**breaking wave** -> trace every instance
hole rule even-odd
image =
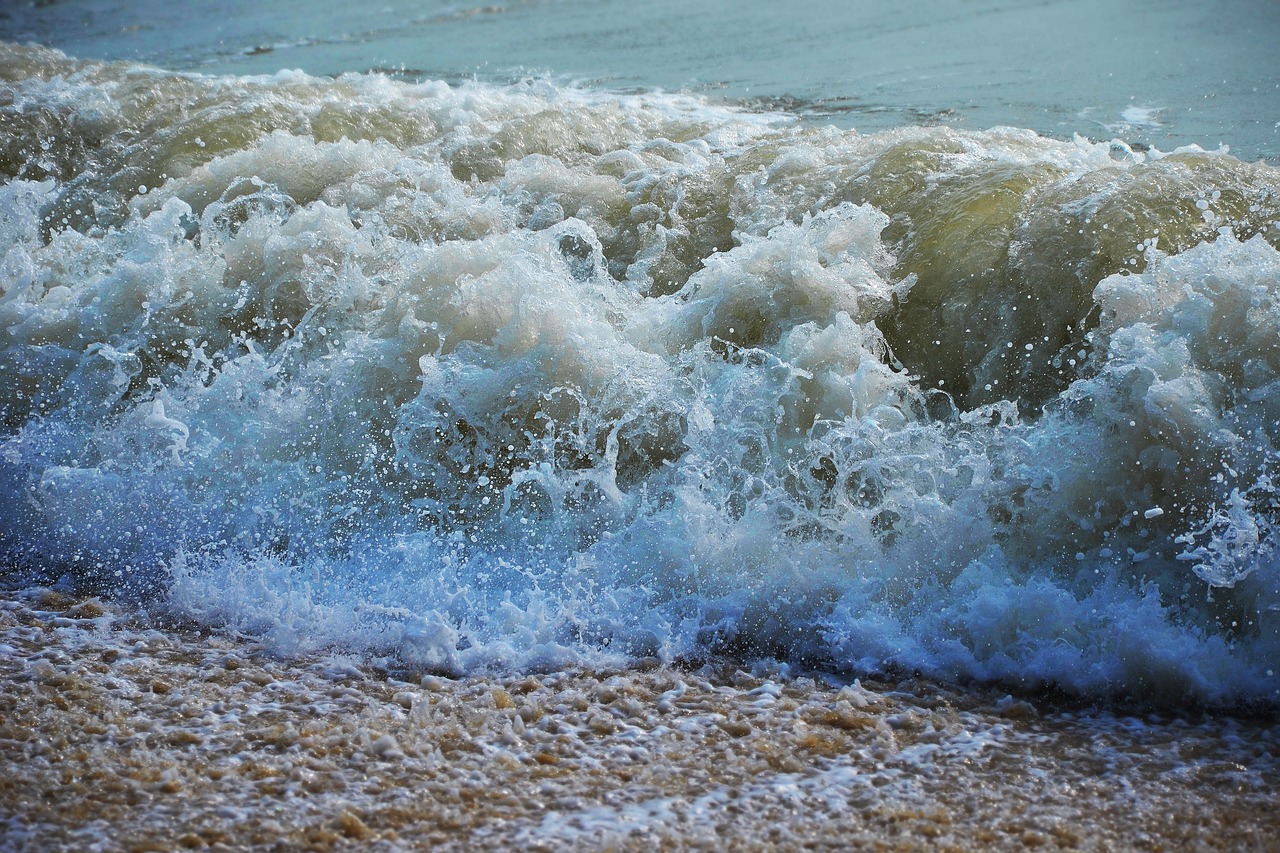
[[[511,86],[412,84],[373,75],[214,78],[74,60],[41,48],[1,45],[0,62],[0,553],[13,572],[156,601],[203,622],[266,634],[286,653],[336,644],[443,671],[716,656],[767,657],[854,673],[904,670],[1100,696],[1225,705],[1277,702],[1280,655],[1280,170],[1197,149],[1135,152],[1121,142],[1057,141],[1008,127],[975,134],[918,126],[864,136],[662,94],[620,96],[534,82]]]

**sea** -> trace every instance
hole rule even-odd
[[[948,804],[912,789],[893,802],[875,798],[937,765],[963,769],[1003,731],[993,720],[1065,719],[1016,779],[1070,777],[1092,741],[1166,742],[1170,762],[1125,776],[1114,756],[1089,758],[1124,781],[1099,808],[1119,809],[1140,777],[1187,786],[1146,811],[1142,834],[1064,837],[1077,815],[987,841],[1157,848],[1212,752],[1226,781],[1205,826],[1249,828],[1280,778],[1280,5],[1271,0],[920,0],[917,3],[496,0],[212,4],[75,0],[0,6],[0,627],[8,698],[6,726],[73,678],[216,710],[226,685],[200,675],[245,659],[313,704],[267,704],[294,734],[239,748],[288,752],[317,704],[345,689],[400,721],[333,734],[354,756],[421,762],[443,773],[467,754],[502,755],[583,785],[578,753],[519,752],[536,723],[603,739],[593,774],[643,739],[694,731],[644,717],[688,688],[708,698],[695,708],[716,739],[769,731],[775,750],[799,724],[869,737],[859,759],[848,749],[792,745],[809,763],[767,765],[779,816],[738,839],[785,848],[804,836],[772,836],[827,809],[910,815],[922,845]],[[708,782],[697,796],[651,780],[643,807],[564,794],[559,821],[529,776],[531,822],[481,830],[457,817],[431,844],[712,844],[744,780]],[[36,818],[22,791],[0,787],[10,843],[85,844],[92,808]],[[381,800],[333,810],[328,844],[375,837],[389,845],[413,822]],[[0,725],[0,744],[19,775],[52,758]],[[666,747],[637,760],[657,774],[696,760],[698,749]],[[983,765],[1000,782],[949,782],[978,815],[983,784],[1030,787]],[[74,723],[81,737],[107,744],[123,724]],[[560,723],[518,698],[555,693]],[[971,820],[955,843],[980,844],[992,821]],[[683,837],[653,836],[681,802]],[[441,735],[446,706],[477,725]],[[147,661],[132,675],[103,674],[131,654]]]

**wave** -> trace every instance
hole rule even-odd
[[[1280,643],[1277,462],[1280,416],[1280,171],[1195,147],[1168,153],[1000,127],[979,133],[913,126],[867,136],[665,94],[615,95],[534,81],[508,86],[409,83],[372,75],[208,77],[72,59],[39,47],[0,46],[0,551],[13,572],[154,600],[202,622],[265,634],[284,652],[339,645],[447,672],[657,658],[766,657],[853,673],[901,671],[1169,703],[1275,704]]]

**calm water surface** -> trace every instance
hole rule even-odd
[[[1280,34],[1280,4],[1269,0],[921,0],[909,4],[828,0],[792,3],[665,0],[496,0],[490,3],[393,0],[363,4],[232,0],[212,6],[138,0],[134,2],[70,2],[9,4],[0,15],[0,39],[55,46],[76,57],[138,60],[173,69],[240,74],[299,68],[315,75],[392,68],[415,78],[503,80],[541,74],[609,88],[683,90],[795,110],[818,121],[870,131],[908,124],[945,124],[970,130],[1010,124],[1058,137],[1118,138],[1162,147],[1227,145],[1243,159],[1280,157],[1280,79],[1275,60]]]

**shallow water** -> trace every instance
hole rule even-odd
[[[1133,5],[1109,14],[1088,3],[924,5],[909,19],[862,7],[784,17],[758,6],[647,6],[613,16],[608,5],[565,2],[466,7],[397,8],[300,20],[267,3],[209,22],[188,12],[66,3],[7,10],[0,32],[120,61],[77,59],[37,46],[0,45],[0,554],[15,577],[164,606],[203,625],[251,633],[284,655],[334,648],[447,674],[714,660],[775,660],[848,676],[904,674],[1165,705],[1273,709],[1280,693],[1280,496],[1280,171],[1254,159],[1274,152],[1275,83],[1263,58],[1276,13],[1250,3]],[[1121,47],[1091,34],[1139,31]],[[1145,71],[1114,85],[1123,62]],[[973,57],[982,36],[1000,47]]]
[[[650,661],[633,668],[449,679],[370,669],[366,661],[336,653],[281,659],[257,641],[172,627],[161,631],[108,603],[29,589],[0,599],[0,844],[15,850],[230,849],[281,844],[300,849],[638,849],[809,848],[1131,850],[1271,850],[1277,828],[1273,791],[1280,780],[1280,738],[1265,722],[1193,715],[1134,714],[1019,700],[998,691],[948,689],[926,682],[830,684],[767,667],[751,673],[723,665],[672,669]]]
[[[920,2],[909,11],[866,4],[499,2],[485,6],[392,0],[370,7],[226,3],[218,16],[175,4],[66,2],[0,8],[0,824],[0,847],[19,849],[326,848],[694,848],[1270,849],[1275,833],[1280,644],[1280,170],[1280,88],[1272,68],[1280,12],[1269,2]]]
[[[165,594],[173,607],[205,622],[264,632],[289,652],[344,643],[449,671],[715,654],[779,656],[859,673],[903,669],[1169,702],[1248,703],[1273,699],[1279,601],[1275,544],[1280,200],[1276,170],[1197,149],[1139,152],[1120,143],[1058,142],[1028,132],[905,128],[868,136],[713,106],[681,95],[619,96],[548,84],[410,84],[376,76],[189,77],[128,65],[81,64],[38,49],[8,47],[6,73],[3,447],[7,559],[102,590]]]

